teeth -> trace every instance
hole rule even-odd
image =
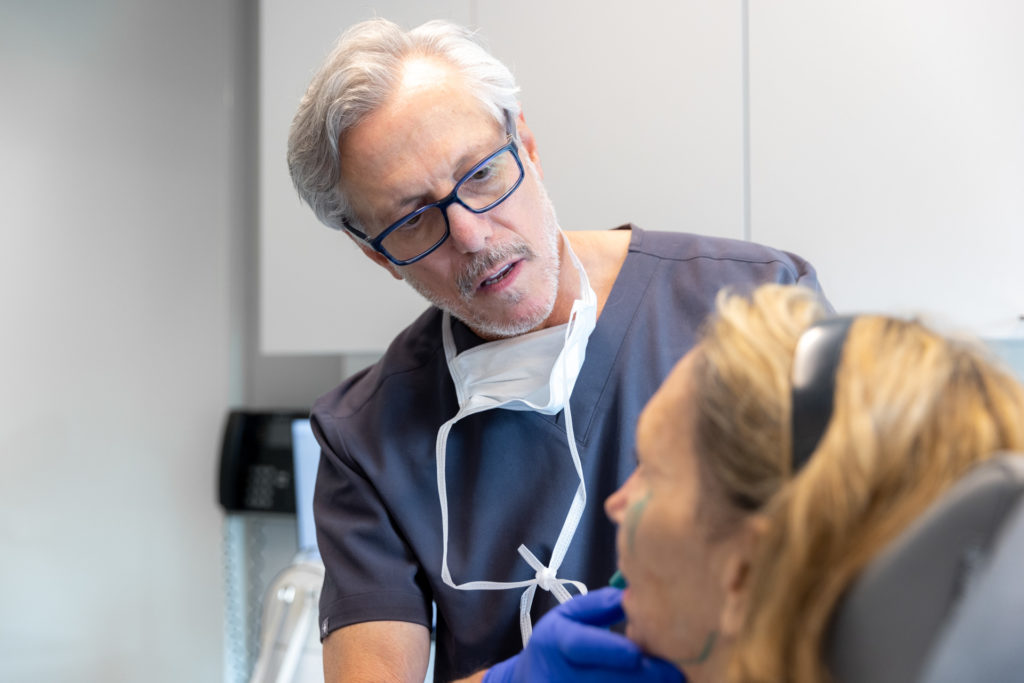
[[[482,283],[485,287],[493,284],[501,280],[507,275],[511,268],[512,264],[506,266],[493,276],[487,279]]]

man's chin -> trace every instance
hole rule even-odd
[[[469,316],[463,317],[452,312],[453,316],[457,317],[482,339],[493,340],[514,337],[527,333],[539,327],[547,316],[531,316],[511,321],[505,319],[497,321],[484,318],[477,318]]]
[[[548,319],[554,306],[554,296],[550,296],[550,301],[530,306],[523,303],[520,296],[518,301],[506,301],[504,306],[494,306],[499,309],[493,313],[489,311],[481,311],[482,306],[473,306],[485,302],[470,300],[449,300],[436,296],[428,289],[412,278],[406,277],[405,280],[422,296],[435,306],[446,311],[453,317],[459,320],[483,339],[492,340],[517,336],[538,328]],[[523,310],[524,306],[529,306],[528,310]],[[506,305],[514,310],[509,311]]]

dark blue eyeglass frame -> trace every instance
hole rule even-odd
[[[451,204],[457,203],[472,213],[481,214],[489,211],[502,203],[517,190],[526,175],[511,128],[507,127],[508,141],[476,164],[456,183],[452,191],[442,199],[423,206],[394,222],[377,236],[373,238],[353,227],[344,216],[341,223],[350,232],[365,242],[395,265],[402,266],[414,263],[426,257],[442,245],[450,237],[450,224],[446,210]],[[468,205],[458,197],[459,189],[481,168],[506,151],[510,151],[519,169],[519,178],[506,192],[493,202],[483,208],[474,208]],[[389,234],[417,216],[433,208],[441,209],[445,222],[445,232],[436,243],[417,256],[407,259],[397,259],[383,247],[382,242]]]

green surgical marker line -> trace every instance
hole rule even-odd
[[[616,588],[623,589],[627,588],[627,582],[619,569],[614,574],[609,581],[609,585]]]
[[[634,548],[636,528],[649,501],[651,496],[650,490],[644,497],[637,501],[629,508],[625,521],[627,536],[627,546],[631,552]],[[618,569],[609,580],[609,585],[616,588],[623,589],[627,588],[627,581]]]
[[[644,497],[634,503],[627,512],[627,516],[625,521],[627,530],[628,547],[631,552],[634,547],[636,528],[645,509],[651,497],[651,493],[649,490]]]
[[[684,665],[699,664],[707,660],[717,639],[718,634],[717,630],[713,630],[708,635],[701,651],[696,657],[677,660],[673,662],[678,668],[682,669]]]

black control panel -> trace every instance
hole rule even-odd
[[[225,510],[234,512],[257,511],[292,513],[296,512],[293,457],[292,428],[294,421],[308,419],[308,411],[298,410],[254,411],[236,410],[230,412],[226,421],[222,443],[219,484],[219,501]]]

